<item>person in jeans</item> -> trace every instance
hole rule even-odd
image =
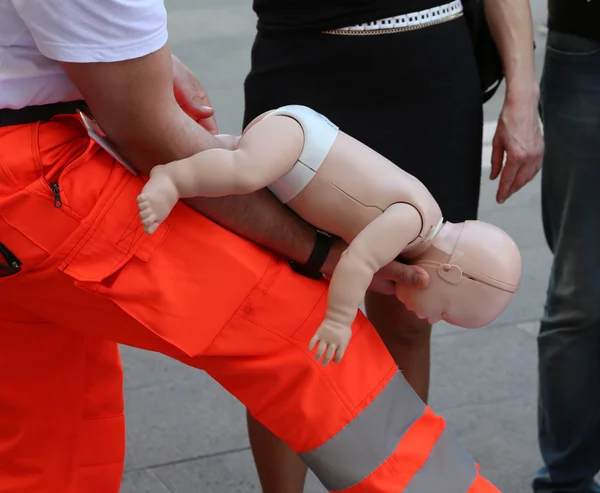
[[[542,206],[544,230],[548,244],[554,255],[545,305],[538,338],[539,362],[539,444],[544,463],[533,482],[533,490],[537,493],[587,493],[600,491],[593,479],[600,467],[600,195],[597,190],[600,185],[600,3],[594,0],[549,0],[549,29],[541,87],[541,116],[543,121],[546,150],[542,168]]]

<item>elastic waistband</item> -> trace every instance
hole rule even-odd
[[[463,14],[463,8],[461,0],[455,0],[450,3],[416,12],[385,18],[370,22],[342,28],[324,31],[325,34],[350,35],[365,35],[384,34],[414,30],[430,26],[449,21],[458,17]]]
[[[73,114],[80,110],[87,110],[87,105],[82,99],[77,101],[63,102],[49,104],[45,105],[29,106],[19,109],[0,109],[0,127],[27,124],[39,121],[47,121],[59,114]]]

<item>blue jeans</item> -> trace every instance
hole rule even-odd
[[[539,444],[545,467],[541,469],[533,482],[533,490],[538,493],[588,493],[597,491],[592,478],[600,469],[600,42],[554,32],[549,32],[541,88],[541,116],[543,121],[546,148],[542,172],[542,197],[543,219],[546,238],[554,257],[538,340],[539,362],[539,404],[538,408]]]

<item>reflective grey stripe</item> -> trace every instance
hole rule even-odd
[[[477,473],[474,461],[464,448],[446,428],[437,441],[427,462],[416,474],[402,493],[466,493],[475,479]]]
[[[394,453],[403,436],[413,423],[425,413],[425,405],[408,384],[399,371],[382,391],[361,413],[336,435],[319,447],[311,451],[301,454],[302,459],[329,491],[340,491],[351,487],[361,482],[371,474]]]

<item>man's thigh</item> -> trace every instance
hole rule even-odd
[[[542,85],[541,105],[546,145],[545,156],[542,171],[542,201],[544,225],[549,245],[555,255],[548,308],[550,313],[567,305],[580,311],[581,316],[596,319],[600,319],[600,306],[597,301],[600,297],[600,197],[597,189],[600,182],[600,43],[563,34],[551,32],[549,36]]]
[[[118,493],[123,468],[125,440],[122,387],[122,372],[117,344],[95,339],[63,328],[16,307],[0,304],[0,491],[39,493],[53,491],[69,493]]]

